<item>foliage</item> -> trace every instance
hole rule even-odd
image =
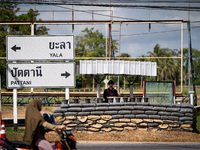
[[[76,88],[81,88],[82,86],[82,76],[80,75],[76,75]]]
[[[131,56],[127,53],[122,53],[121,52],[120,57],[129,57]]]
[[[173,80],[177,79],[177,82],[181,82],[178,80],[180,79],[176,77],[179,76],[180,70],[180,62],[175,59],[171,58],[172,59],[159,59],[155,57],[175,57],[179,56],[179,52],[178,50],[174,50],[166,48],[160,48],[160,46],[161,45],[157,44],[156,45],[154,48],[153,52],[147,52],[148,55],[146,56],[150,57],[154,57],[156,58],[152,58],[151,61],[157,62],[158,70],[157,81],[160,80],[164,80],[162,81],[168,80],[166,81]]]
[[[158,70],[158,75],[156,79],[158,81],[162,81],[160,80],[167,81],[176,81],[177,84],[181,84],[180,83],[181,76],[180,78],[181,71],[181,67],[180,69],[181,64],[181,60],[179,59],[169,58],[171,59],[163,59],[155,58],[150,60],[151,61],[157,62]],[[160,48],[160,45],[158,44],[155,45],[153,52],[147,52],[147,57],[180,57],[181,55],[181,51],[179,50],[174,49],[174,50],[167,48]],[[192,49],[192,53],[194,70],[195,83],[198,85],[200,84],[200,69],[199,71],[200,65],[200,51],[199,51],[196,49]],[[185,48],[183,50],[183,79],[185,86],[188,82],[188,50],[189,49]]]
[[[85,28],[82,32],[81,30],[81,34],[75,37],[75,49],[76,57],[105,57],[106,55],[106,38],[103,36],[104,35],[97,30],[94,30],[94,28]],[[77,81],[77,85],[78,87],[82,86],[80,84],[82,81],[84,87],[88,86],[92,86],[93,80],[92,82],[93,78],[91,76],[85,75],[87,76],[81,76],[82,79],[81,80],[79,76],[79,81]],[[111,42],[113,43],[112,46],[113,50],[112,51],[114,56],[117,52],[117,45],[118,45],[116,41]]]
[[[199,133],[200,131],[200,111],[198,111],[196,115],[196,128]]]
[[[97,30],[94,31],[94,28],[88,29],[89,28],[85,28],[81,33],[80,35],[75,37],[75,41],[76,49],[75,47],[76,56],[79,57],[105,57],[106,55],[106,40],[102,33],[101,33]],[[116,49],[117,47],[117,43],[115,42],[113,42],[113,49]],[[114,54],[118,51],[114,50]]]
[[[33,19],[36,20],[36,17],[40,14],[36,11],[33,11],[31,8],[27,13],[23,14],[17,15],[17,13],[20,9],[18,8],[16,4],[9,3],[9,0],[0,0],[3,2],[1,3],[0,4],[0,20],[7,21],[11,21],[15,20],[20,21],[33,21]],[[0,25],[0,57],[6,57],[6,36],[9,35],[30,35],[31,33],[30,25]],[[0,63],[0,72],[2,79],[2,87],[5,88],[6,86],[6,62],[5,60],[1,60]],[[38,26],[40,27],[35,27],[35,34],[40,35],[47,35],[49,29],[43,26]],[[35,16],[34,18],[32,17]],[[34,12],[34,16],[33,14]]]
[[[196,49],[192,49],[192,56],[193,60],[194,72],[195,84],[200,85],[200,69],[199,71],[200,65],[200,51]],[[183,64],[184,64],[183,68],[184,76],[184,80],[185,84],[187,83],[188,79],[188,61],[189,57],[188,54],[188,50],[189,49],[185,48],[183,50],[183,57],[184,55]]]

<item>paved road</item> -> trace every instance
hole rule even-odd
[[[116,142],[118,143],[114,142],[111,143],[107,142],[79,142],[77,145],[77,149],[80,150],[200,150],[200,143],[140,143]]]

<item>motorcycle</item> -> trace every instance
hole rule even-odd
[[[71,131],[62,130],[60,131],[56,130],[56,131],[58,134],[60,138],[60,140],[55,142],[55,144],[56,150],[77,150],[76,147],[76,140],[72,133],[71,132]],[[38,150],[35,148],[33,148],[28,144],[24,142],[20,141],[4,139],[5,138],[0,138],[1,141],[0,144],[1,145],[3,150]]]

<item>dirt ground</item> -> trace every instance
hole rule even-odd
[[[101,133],[83,132],[73,131],[73,133],[78,141],[116,141],[137,142],[200,142],[200,134],[196,133],[169,131],[157,131],[149,130],[151,131],[138,130],[134,130],[132,131],[128,131],[118,132],[114,131],[109,133],[103,132],[105,133]],[[2,114],[3,118],[12,118],[13,116],[13,111],[11,106],[2,106]],[[53,132],[49,132],[46,136],[47,139],[52,142],[58,139],[59,139],[57,133]],[[20,118],[24,118],[25,116],[26,107],[22,106],[18,106],[18,117]],[[13,137],[13,132],[10,133],[10,139],[17,140],[22,140],[23,135],[23,131],[14,136]],[[43,107],[43,109],[41,113],[47,112],[52,113],[58,107]]]
[[[86,132],[87,131],[83,132],[72,131],[77,141],[77,142],[82,141],[112,141],[131,142],[196,142],[200,143],[200,134],[187,132],[166,131],[152,131],[133,130],[135,131],[109,132],[111,133]],[[18,140],[22,141],[24,133],[24,128],[21,128],[19,132],[16,133],[15,131],[10,131],[10,129],[6,129],[6,135],[8,139],[14,140]],[[47,133],[45,136],[47,140],[53,143],[58,140],[59,140],[59,137],[56,132],[50,131],[52,132]]]
[[[2,118],[13,118],[13,107],[11,106],[2,106]],[[25,118],[26,106],[18,106],[18,118]],[[54,110],[58,107],[48,107],[46,106],[42,108],[41,114],[42,114],[46,112],[47,112],[51,114],[53,114]]]
[[[74,131],[73,133],[77,141],[116,141],[135,142],[200,142],[200,134],[194,133],[183,132],[169,131],[147,131],[135,130],[133,131],[114,132],[108,133],[101,133],[83,132],[78,132]],[[56,133],[52,132],[49,132],[46,137],[49,141],[53,142],[59,138]]]

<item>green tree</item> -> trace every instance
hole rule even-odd
[[[130,54],[126,53],[122,53],[121,52],[120,57],[131,57]]]
[[[94,28],[88,29],[89,28],[85,28],[81,33],[80,35],[75,37],[75,43],[76,47],[75,48],[76,56],[79,57],[105,57],[106,55],[106,40],[102,33],[101,33],[97,30],[94,31]],[[113,41],[113,48],[114,54],[117,53],[117,43]]]
[[[179,52],[178,50],[174,50],[167,48],[160,48],[160,46],[161,45],[157,44],[156,45],[153,52],[147,52],[147,55],[150,57],[156,57],[151,59],[151,61],[153,61],[157,62],[158,70],[157,81],[160,80],[175,80],[175,78],[178,83],[179,81],[179,77],[180,67],[177,67],[180,65],[178,60],[172,58],[168,59],[169,58],[162,59],[156,58],[159,57],[172,57],[179,56]]]
[[[104,35],[97,30],[94,30],[94,28],[85,28],[82,32],[81,30],[81,34],[75,37],[75,49],[76,57],[105,57],[106,55],[106,38],[103,36]],[[82,81],[82,85],[85,87],[87,86],[91,86],[93,82],[91,76],[85,75],[86,76],[82,76],[82,79],[78,79]],[[118,45],[116,41],[113,41],[112,43],[113,53],[116,54],[117,52],[117,45]]]
[[[199,70],[200,66],[200,51],[196,49],[192,49],[192,51],[193,57],[192,55],[193,60],[194,72],[195,84],[200,85],[200,68]],[[184,48],[183,51],[183,71],[184,83],[187,84],[189,74],[188,76],[188,58],[189,60],[188,52],[188,48]]]
[[[13,4],[8,1],[10,0],[1,0],[0,7],[0,20],[3,21],[33,21],[37,19],[37,16],[40,14],[36,11],[33,11],[31,8],[27,13],[23,14],[17,15],[17,13],[20,9],[18,8],[16,4]],[[30,25],[0,25],[0,57],[6,57],[6,36],[9,35],[30,35],[31,33]],[[6,60],[0,60],[0,72],[2,79],[2,87],[5,88],[6,86]],[[36,34],[40,35],[44,35],[48,34],[48,30],[50,30],[44,26],[38,26],[40,27],[35,27],[35,30]]]
[[[180,78],[181,70],[180,65],[181,67],[181,60],[179,59],[164,59],[154,58],[150,60],[156,62],[157,62],[158,70],[157,82],[159,80],[176,80],[176,83],[179,84],[180,82]],[[181,51],[179,50],[174,49],[174,50],[166,48],[160,48],[160,46],[158,43],[154,48],[153,52],[147,52],[147,56],[152,57],[180,57],[181,55]],[[194,72],[195,84],[200,85],[200,51],[196,49],[192,49],[192,51],[193,57],[192,55],[193,60]],[[183,80],[185,85],[188,84],[188,58],[189,60],[188,52],[188,48],[184,48],[183,51]]]

